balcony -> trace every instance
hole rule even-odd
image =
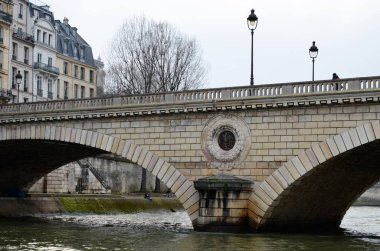
[[[13,29],[12,37],[13,36],[15,38],[21,39],[28,42],[33,43],[34,41],[33,37],[32,35],[25,32],[20,31],[15,29]]]
[[[48,73],[52,75],[57,76],[59,75],[59,68],[39,62],[35,62],[37,63],[34,63],[33,68],[37,70],[40,70],[44,72]]]
[[[0,20],[4,21],[8,23],[12,23],[12,15],[6,12],[0,10]]]

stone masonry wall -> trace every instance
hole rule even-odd
[[[244,121],[249,130],[251,141],[247,156],[229,170],[222,170],[216,166],[212,166],[205,153],[203,132],[210,121],[222,113],[216,112],[181,113],[161,115],[143,115],[115,118],[59,121],[48,123],[54,125],[92,130],[129,140],[157,154],[161,157],[170,162],[186,176],[191,180],[196,180],[200,178],[222,172],[255,181],[260,181],[269,175],[283,163],[295,156],[302,150],[310,148],[313,143],[322,141],[331,136],[370,121],[380,119],[380,105],[375,103],[368,103],[364,104],[355,104],[308,106],[304,106],[270,109],[224,111],[223,114],[232,115]]]

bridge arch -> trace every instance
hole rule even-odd
[[[49,125],[24,124],[22,125],[4,125],[0,126],[0,153],[1,165],[0,169],[4,175],[0,177],[0,192],[4,192],[7,187],[1,184],[8,184],[10,179],[13,182],[20,180],[17,184],[20,187],[26,187],[33,184],[30,179],[23,179],[22,176],[28,177],[28,173],[33,172],[32,167],[38,173],[34,176],[32,182],[36,181],[44,174],[55,169],[64,164],[86,157],[94,156],[104,153],[110,153],[141,166],[149,171],[165,184],[176,196],[187,212],[195,227],[199,213],[199,193],[194,187],[193,182],[189,181],[185,176],[172,165],[161,158],[153,152],[146,150],[142,147],[131,142],[116,137],[93,131],[75,128],[71,128]],[[49,155],[59,153],[57,158],[49,159]],[[19,175],[16,180],[15,174]]]
[[[329,138],[322,142],[315,144],[287,162],[269,176],[262,183],[256,184],[248,202],[248,211],[251,228],[255,231],[276,230],[310,230],[332,228],[338,228],[347,210],[358,197],[371,186],[380,179],[380,121],[373,121],[359,126]]]

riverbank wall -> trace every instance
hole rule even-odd
[[[46,195],[42,197],[38,196],[22,198],[4,197],[0,198],[0,216],[5,217],[13,217],[32,216],[37,214],[62,213],[90,213],[101,214],[124,213],[136,213],[146,211],[168,210],[173,211],[184,210],[178,200],[174,198],[156,197],[153,196],[151,200],[142,197],[132,196],[125,197],[121,196],[53,196],[50,197]]]

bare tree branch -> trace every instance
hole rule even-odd
[[[108,94],[144,94],[158,92],[174,91],[195,89],[203,86],[206,72],[202,62],[201,53],[200,49],[196,41],[187,37],[182,34],[170,24],[163,22],[150,21],[143,17],[127,20],[116,34],[110,48],[107,57],[107,77],[105,87]]]

